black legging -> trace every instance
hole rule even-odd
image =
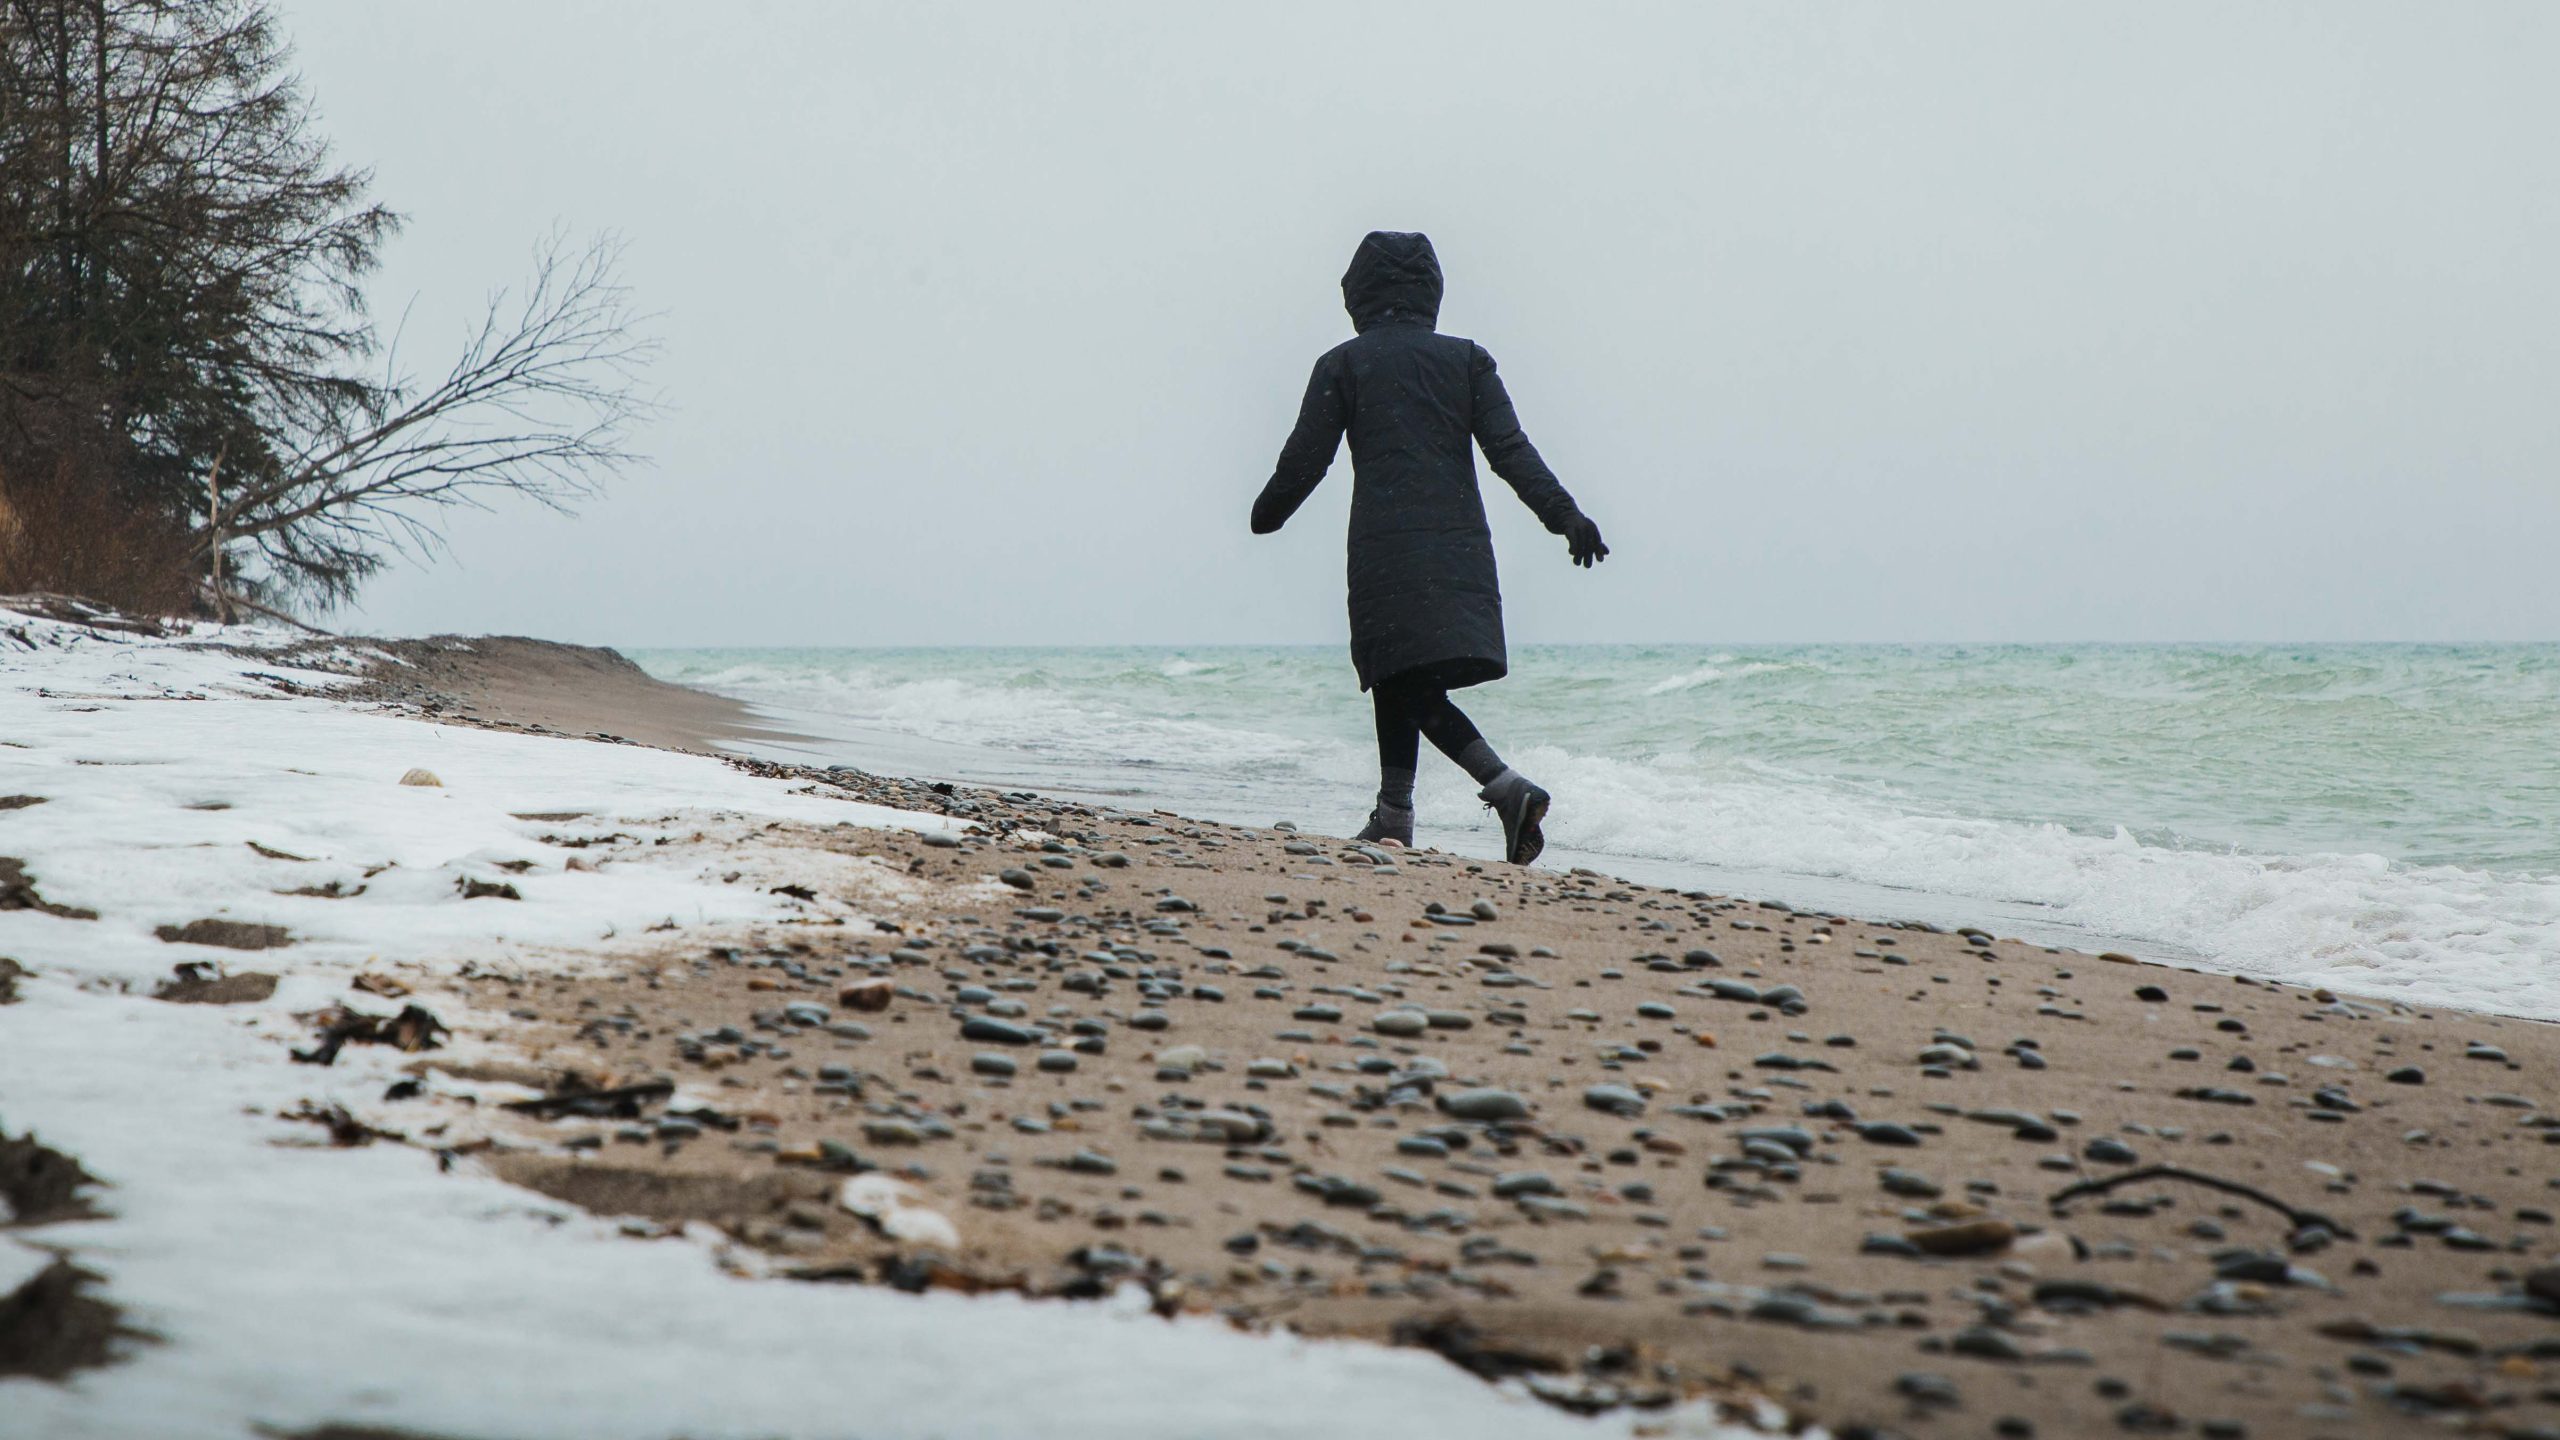
[[[1475,725],[1450,700],[1445,689],[1433,684],[1391,679],[1372,687],[1381,767],[1410,773],[1418,767],[1419,737],[1427,734],[1436,748],[1453,760],[1483,738]]]

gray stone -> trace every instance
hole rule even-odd
[[[985,1016],[972,1016],[962,1023],[961,1037],[965,1040],[1023,1046],[1035,1044],[1044,1038],[1041,1032],[1033,1028],[1015,1025],[1003,1020]]]
[[[2138,1153],[2129,1145],[2112,1137],[2100,1136],[2087,1142],[2083,1150],[2084,1157],[2097,1163],[2131,1165],[2139,1162]]]
[[[1510,1091],[1487,1087],[1460,1091],[1438,1097],[1438,1108],[1459,1119],[1477,1121],[1497,1121],[1524,1118],[1529,1114],[1528,1102]]]
[[[1525,1195],[1552,1195],[1561,1193],[1561,1188],[1552,1177],[1542,1172],[1522,1171],[1505,1173],[1494,1180],[1491,1187],[1492,1194],[1499,1198],[1513,1198]]]
[[[1614,1084],[1601,1084],[1587,1088],[1582,1096],[1586,1108],[1629,1118],[1642,1115],[1647,1105],[1647,1100],[1643,1093],[1629,1086]]]

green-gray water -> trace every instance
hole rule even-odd
[[[1506,757],[1557,792],[1552,859],[1883,915],[1963,919],[2080,944],[2136,946],[2254,973],[2523,1013],[2560,1013],[2560,645],[2072,646],[1529,647],[1515,654],[1512,678],[1459,696]],[[746,698],[828,738],[825,758],[875,768],[1114,798],[1225,818],[1347,833],[1364,816],[1374,775],[1367,708],[1336,648],[639,651],[653,673]],[[1425,755],[1421,843],[1490,854],[1494,834],[1461,774]]]

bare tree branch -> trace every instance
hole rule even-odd
[[[438,543],[431,511],[512,494],[564,512],[641,459],[628,445],[631,429],[660,408],[638,385],[657,344],[639,333],[618,269],[622,244],[609,236],[572,252],[554,235],[537,252],[531,281],[519,295],[495,294],[447,372],[431,385],[392,375],[381,386],[382,400],[346,425],[316,433],[276,479],[238,493],[198,542],[253,542],[273,564],[381,547],[415,554]]]

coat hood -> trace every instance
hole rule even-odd
[[[1428,236],[1417,232],[1372,231],[1363,239],[1342,279],[1345,306],[1359,332],[1384,323],[1412,323],[1434,328],[1443,292],[1443,276]]]

